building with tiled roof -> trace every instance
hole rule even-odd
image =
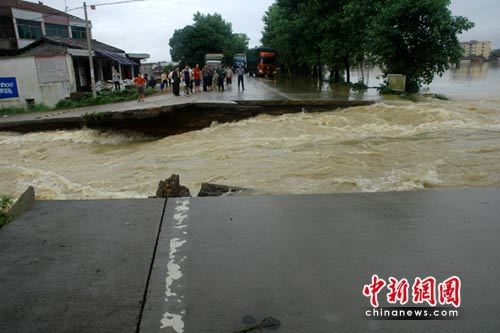
[[[62,99],[66,98],[73,92],[91,91],[91,78],[85,21],[76,17],[39,3],[16,0],[0,0],[0,86],[9,86],[9,93],[12,89],[13,94],[6,94],[4,89],[0,89],[0,105],[23,105],[27,103],[41,103],[52,106]],[[139,69],[141,59],[149,58],[149,54],[128,54],[122,49],[91,39],[91,51],[95,80],[105,82],[111,80],[114,69],[119,72],[121,79],[131,79]]]
[[[0,3],[0,56],[9,54],[16,50],[26,46],[30,44],[42,36],[53,37],[69,38],[77,40],[86,40],[85,20],[79,18],[61,11],[44,5],[40,2],[36,3],[18,0],[2,0]],[[90,29],[92,25],[89,20]]]

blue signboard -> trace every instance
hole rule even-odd
[[[19,96],[16,79],[15,77],[0,77],[0,99],[16,98],[19,97]]]

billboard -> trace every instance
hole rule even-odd
[[[39,83],[52,83],[67,82],[69,79],[68,66],[67,68],[66,56],[63,55],[59,56],[41,56],[35,57],[35,63],[37,71]]]
[[[18,98],[19,96],[16,78],[14,77],[0,77],[0,99]]]

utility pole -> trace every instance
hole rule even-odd
[[[85,25],[86,29],[87,45],[89,61],[91,81],[91,83],[93,98],[96,98],[97,96],[95,80],[94,68],[92,51],[91,38],[89,23],[88,19],[87,6],[86,2],[84,2],[83,5],[85,16]],[[100,6],[122,4],[141,1],[147,1],[145,0],[123,0],[125,1],[120,1],[108,3],[103,3],[99,4],[91,5],[91,9],[95,9],[95,7]]]
[[[89,24],[87,10],[87,5],[85,1],[83,4],[85,16],[85,22],[86,32],[87,44],[89,61],[90,69],[91,83],[93,99],[97,97],[97,95],[95,81],[94,67],[93,60],[91,40]]]

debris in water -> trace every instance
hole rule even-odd
[[[180,180],[179,175],[173,174],[172,176],[164,181],[160,181],[157,190],[156,197],[161,198],[187,197],[191,197],[189,189],[187,187],[180,185]]]

